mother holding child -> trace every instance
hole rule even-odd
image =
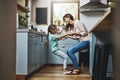
[[[69,14],[65,14],[63,17],[63,20],[66,24],[66,29],[65,27],[66,34],[61,36],[57,36],[57,29],[56,25],[49,25],[48,30],[49,36],[48,34],[49,38],[48,36],[50,47],[51,45],[51,49],[53,53],[54,54],[62,58],[63,60],[63,67],[64,69],[63,74],[76,74],[80,73],[80,71],[78,67],[77,59],[75,55],[75,53],[80,51],[88,47],[89,47],[89,34],[86,27],[85,26],[80,20],[74,20],[73,16],[72,15],[68,13]],[[59,49],[58,45],[58,41],[64,38],[70,38],[75,40],[79,40],[79,42],[73,46],[67,51],[67,55]],[[74,71],[68,71],[67,69],[67,65],[68,55],[71,60],[73,64],[74,69],[72,70]]]

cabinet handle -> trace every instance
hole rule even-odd
[[[30,38],[35,38],[32,36],[30,36]]]

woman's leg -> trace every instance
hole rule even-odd
[[[80,42],[73,46],[73,47],[69,49],[67,53],[71,60],[73,64],[74,69],[78,69],[78,66],[77,59],[74,53],[84,49],[88,47],[89,45],[89,41],[83,41],[81,42]]]

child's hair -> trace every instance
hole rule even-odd
[[[51,24],[48,26],[48,35],[50,31],[50,33],[52,33],[51,30],[57,27],[55,26],[57,25]]]

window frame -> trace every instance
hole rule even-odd
[[[78,19],[80,19],[79,9],[80,5],[79,0],[78,1],[74,0],[76,1],[51,1],[51,22],[53,25],[53,4],[56,3],[78,3]]]

